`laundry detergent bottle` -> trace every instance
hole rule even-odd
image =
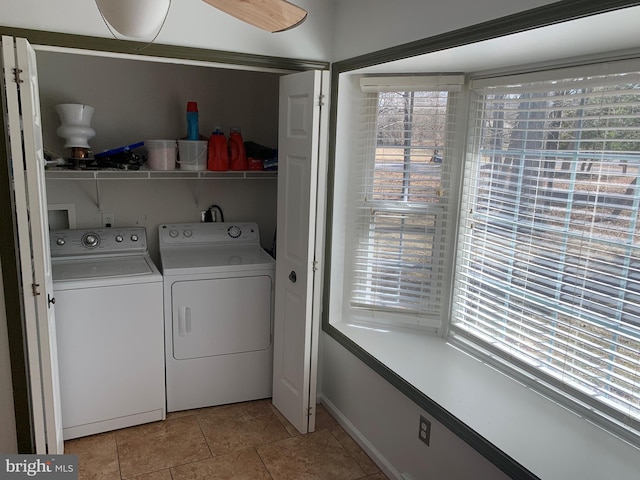
[[[230,132],[229,143],[230,170],[243,171],[248,169],[248,163],[246,153],[242,136],[239,128],[235,127],[232,127]]]
[[[189,101],[187,104],[187,140],[199,140],[199,128],[198,109],[197,102]]]
[[[214,131],[211,135],[208,141],[208,152],[207,169],[213,171],[224,171],[229,170],[229,156],[227,140],[220,128],[221,127],[216,127]]]

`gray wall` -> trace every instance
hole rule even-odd
[[[188,101],[197,101],[199,112],[200,134],[208,138],[215,126],[221,126],[227,135],[231,126],[241,127],[244,139],[272,147],[277,145],[277,128],[278,74],[254,72],[197,66],[160,63],[150,61],[37,51],[37,57],[44,147],[62,155],[64,140],[55,134],[61,122],[54,106],[60,103],[82,103],[95,108],[91,126],[97,134],[88,142],[95,153],[149,139],[172,139],[186,137],[186,106]]]
[[[203,179],[183,180],[179,179],[147,180],[101,180],[98,186],[101,210],[96,205],[96,182],[92,180],[47,180],[47,197],[49,204],[74,204],[76,212],[76,228],[101,228],[101,212],[115,214],[115,226],[146,226],[150,252],[153,259],[158,265],[158,226],[163,223],[200,222],[200,212],[212,204],[220,205],[224,213],[225,221],[258,221],[262,246],[270,249],[275,232],[276,214],[277,178],[262,180],[215,180]],[[199,203],[195,200],[199,194]]]
[[[228,134],[230,126],[241,126],[243,138],[270,147],[277,147],[277,114],[279,74],[161,63],[145,61],[37,51],[44,147],[64,157],[70,154],[63,148],[64,140],[55,133],[61,123],[54,106],[59,103],[82,103],[96,108],[91,124],[97,135],[88,141],[95,153],[149,139],[175,139],[186,136],[186,101],[198,101],[200,132],[205,138],[218,125]],[[76,228],[96,228],[101,226],[101,213],[115,214],[115,226],[145,226],[147,230],[152,256],[157,263],[157,228],[160,223],[196,222],[200,220],[200,212],[212,204],[220,205],[227,221],[258,221],[264,248],[270,248],[275,234],[277,179],[196,179],[186,180],[173,178],[165,180],[132,179],[118,180],[47,180],[47,198],[49,204],[73,204],[76,212]]]

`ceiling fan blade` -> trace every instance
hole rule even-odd
[[[303,22],[306,19],[307,11],[285,0],[202,0],[210,5],[240,20],[272,33],[278,32],[292,28]]]

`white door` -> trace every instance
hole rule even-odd
[[[326,171],[326,123],[328,108],[327,99],[329,72],[310,71],[281,77],[280,84],[279,114],[277,228],[274,338],[273,405],[302,433],[315,431],[315,413],[317,378],[317,359],[320,316],[320,272],[324,227],[324,194]]]
[[[10,154],[14,184],[14,194],[21,274],[32,411],[36,454],[63,454],[63,442],[59,387],[52,274],[51,270],[44,170],[45,161],[42,140],[36,61],[35,52],[25,39],[2,36],[2,54],[7,105],[7,124]]]

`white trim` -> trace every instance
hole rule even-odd
[[[324,394],[321,397],[321,403],[330,414],[344,429],[375,463],[385,475],[391,479],[398,480],[403,480],[402,476],[386,458],[374,446],[348,419]]]
[[[630,60],[612,61],[586,65],[552,69],[513,75],[506,74],[498,74],[492,77],[486,77],[470,80],[470,89],[474,90],[497,86],[512,85],[522,83],[528,84],[531,83],[588,76],[596,76],[623,73],[637,71],[639,67],[639,59],[632,59]]]
[[[415,75],[413,76],[365,77],[360,78],[360,86],[363,93],[370,93],[404,91],[441,90],[446,90],[450,92],[460,92],[465,81],[465,75]]]

